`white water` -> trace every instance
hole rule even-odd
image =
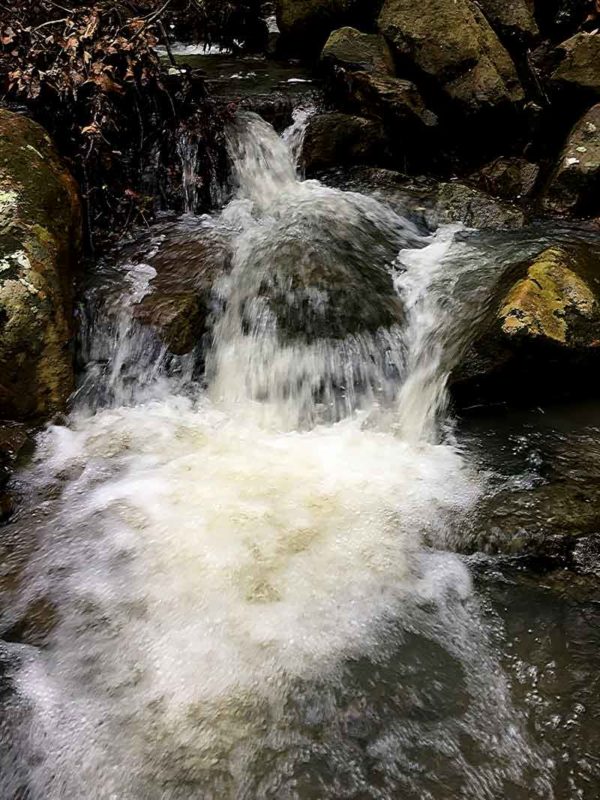
[[[299,684],[305,697],[341,682],[349,659],[379,658],[399,628],[442,648],[463,677],[469,712],[433,729],[398,723],[372,744],[373,757],[389,764],[422,738],[445,742],[439,756],[457,762],[466,797],[496,798],[507,780],[519,781],[538,758],[530,751],[481,621],[467,570],[455,556],[426,550],[424,540],[441,543],[479,496],[478,482],[458,452],[440,437],[439,417],[444,405],[444,315],[433,288],[453,241],[449,230],[428,242],[406,221],[372,199],[297,180],[286,146],[261,120],[248,118],[230,134],[238,192],[217,223],[233,233],[233,268],[220,287],[226,310],[216,319],[207,391],[165,372],[160,352],[150,380],[137,326],[127,322],[127,308],[147,291],[149,271],[139,267],[132,274],[121,305],[122,323],[93,333],[113,337],[112,406],[93,411],[83,393],[66,426],[52,427],[40,437],[34,467],[21,479],[32,509],[21,529],[37,541],[14,601],[18,609],[43,596],[57,608],[57,621],[45,650],[22,649],[14,684],[28,711],[12,733],[14,745],[2,779],[7,797],[23,779],[14,760],[32,759],[25,778],[32,798],[204,798],[313,797],[287,780],[312,747],[300,722],[289,709],[289,698]],[[407,302],[407,320],[387,331],[355,331],[342,340],[281,340],[277,317],[260,294],[291,267],[285,256],[304,252],[350,263],[371,269],[389,269]],[[460,751],[465,735],[479,742],[485,757],[473,765]],[[357,771],[353,788],[377,794]],[[129,385],[138,357],[140,394]],[[325,782],[316,797],[342,796]],[[343,754],[342,744],[327,755],[333,765]],[[128,389],[117,387],[127,374]]]

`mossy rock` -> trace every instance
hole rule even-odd
[[[425,0],[417,4],[412,0],[386,0],[379,17],[379,28],[399,58],[408,62],[451,100],[468,112],[475,113],[521,102],[524,95],[514,64],[477,5],[469,0]]]
[[[576,246],[557,245],[546,249],[527,262],[514,265],[502,271],[490,293],[488,308],[471,345],[453,374],[454,389],[460,402],[509,400],[513,402],[545,401],[595,393],[600,387],[600,381],[597,377],[600,364],[600,250],[581,244]]]
[[[81,221],[77,186],[56,152],[48,135],[42,127],[25,117],[0,108],[0,416],[17,420],[45,418],[64,408],[73,387],[73,373],[71,343],[73,331],[72,318],[73,279],[80,253]]]

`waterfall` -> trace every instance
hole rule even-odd
[[[18,711],[6,723],[10,744],[2,753],[2,797],[21,791],[33,800],[91,797],[132,799],[363,797],[418,796],[445,799],[448,785],[462,787],[456,797],[498,798],[507,785],[525,786],[547,798],[543,758],[530,747],[463,562],[439,547],[480,496],[479,478],[443,434],[443,421],[453,315],[444,274],[457,247],[456,262],[473,269],[450,229],[426,238],[413,224],[372,198],[299,180],[287,144],[260,118],[244,114],[228,134],[236,189],[230,204],[210,220],[182,221],[182,232],[199,225],[226,233],[232,249],[232,269],[219,280],[205,383],[199,382],[185,359],[174,364],[133,319],[133,309],[148,290],[153,268],[124,263],[114,268],[120,290],[86,328],[87,369],[69,419],[40,433],[34,463],[18,477],[27,512],[15,522],[13,536],[31,549],[9,603],[14,615],[40,603],[52,610],[45,649],[14,645],[8,672]],[[405,682],[398,718],[372,735],[361,762],[341,733],[351,722],[356,682],[389,663],[397,663]],[[388,789],[369,789],[369,763],[379,770]],[[431,682],[419,666],[423,660],[446,665]],[[31,765],[25,776],[14,766],[21,761]],[[442,764],[439,781],[430,764]]]

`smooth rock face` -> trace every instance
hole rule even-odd
[[[600,97],[600,38],[599,34],[579,33],[566,41],[558,47],[563,56],[562,60],[552,76],[554,82],[569,88],[584,91],[595,97]]]
[[[460,222],[468,227],[482,229],[518,228],[522,227],[525,221],[524,214],[520,209],[497,200],[482,192],[460,183],[447,183],[440,186],[436,207],[436,214],[440,223]]]
[[[410,61],[420,70],[436,82],[450,98],[472,112],[493,108],[499,104],[520,102],[524,96],[513,62],[480,10],[471,0],[424,0],[420,4],[410,0],[385,0],[379,19],[379,28],[399,56]]]
[[[0,524],[10,517],[14,508],[14,500],[10,493],[6,490],[6,486],[21,450],[25,447],[28,437],[24,425],[18,423],[0,422]]]
[[[547,210],[563,214],[573,213],[583,216],[594,216],[600,213],[600,103],[590,109],[578,122],[570,133],[557,166],[545,191],[544,205]]]
[[[72,326],[72,282],[80,245],[80,210],[77,188],[73,179],[59,158],[46,132],[31,120],[6,110],[0,110],[0,417],[22,420],[43,418],[63,409],[73,387],[73,372],[71,346]]]
[[[532,5],[525,0],[479,0],[479,4],[485,16],[497,33],[508,43],[513,40],[520,43],[529,43],[539,35],[538,27],[534,15]]]
[[[342,164],[376,164],[385,161],[387,147],[385,133],[380,123],[376,121],[339,113],[328,113],[315,116],[310,120],[305,135],[302,158],[304,167],[307,174]]]

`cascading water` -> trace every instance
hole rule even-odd
[[[479,484],[458,451],[441,435],[452,316],[440,282],[453,245],[452,230],[428,239],[407,221],[373,199],[298,180],[286,146],[262,120],[247,115],[234,126],[229,137],[237,187],[234,199],[211,224],[225,230],[232,244],[232,267],[219,284],[206,388],[194,383],[190,366],[180,362],[171,376],[162,350],[152,349],[130,311],[148,289],[151,267],[128,267],[117,318],[98,314],[86,334],[87,373],[67,424],[51,427],[40,436],[33,466],[18,478],[28,512],[14,523],[13,538],[29,544],[9,606],[16,616],[41,603],[48,613],[44,648],[13,644],[2,654],[11,683],[12,713],[4,722],[1,796],[51,800],[74,798],[377,798],[479,798],[553,796],[544,777],[548,765],[530,746],[493,649],[466,568],[457,557],[434,549],[477,499]],[[377,689],[393,673],[403,690],[385,707]],[[472,265],[466,253],[458,256],[467,273]]]

